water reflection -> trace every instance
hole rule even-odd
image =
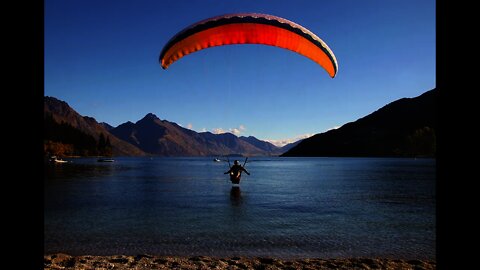
[[[240,206],[242,203],[242,199],[240,187],[236,185],[233,185],[230,192],[230,196],[231,204],[234,206]]]
[[[102,178],[112,176],[115,172],[115,166],[110,163],[101,164],[101,165],[85,163],[75,163],[55,164],[49,163],[44,165],[44,170],[45,180],[49,181],[63,179],[67,180],[74,179]]]

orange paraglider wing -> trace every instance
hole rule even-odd
[[[338,66],[335,56],[328,46],[317,36],[307,29],[295,23],[285,19],[271,15],[251,13],[245,14],[232,14],[215,17],[198,22],[184,29],[169,40],[162,50],[159,58],[162,68],[166,69],[173,63],[184,56],[200,50],[216,46],[236,44],[260,44],[274,46],[290,50],[298,53],[309,58],[324,68],[332,78],[337,74]]]

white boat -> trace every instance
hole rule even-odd
[[[213,161],[217,162],[221,162],[221,160],[217,158],[214,158]]]
[[[70,162],[62,159],[60,159],[56,156],[51,156],[50,159],[51,162],[58,163],[67,163]]]

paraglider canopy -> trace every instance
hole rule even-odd
[[[186,28],[178,33],[169,40],[160,53],[159,61],[163,69],[167,69],[170,65],[179,59],[191,53],[211,47],[236,44],[260,44],[273,46],[290,50],[298,53],[312,60],[324,68],[332,78],[337,74],[338,66],[335,56],[328,46],[317,36],[307,29],[300,25],[285,19],[272,15],[253,13],[242,13],[218,16],[198,22]]]

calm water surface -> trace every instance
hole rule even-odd
[[[316,257],[338,257],[377,256],[401,258],[435,259],[435,159],[356,158],[250,158],[246,166],[251,175],[243,175],[240,187],[233,187],[224,173],[228,168],[227,162],[213,162],[213,158],[155,158],[118,158],[112,163],[100,163],[93,159],[71,159],[73,163],[45,165],[44,206],[44,243],[45,253],[62,252],[77,255],[133,254],[235,256]]]

